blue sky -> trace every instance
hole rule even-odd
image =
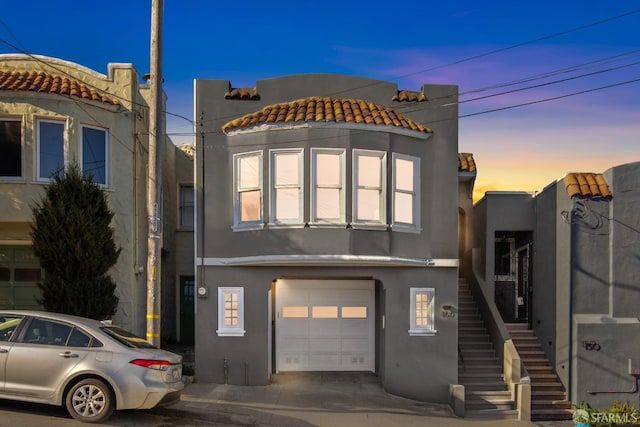
[[[337,1],[311,2],[288,1],[164,0],[164,89],[168,96],[168,112],[193,118],[193,78],[229,79],[234,87],[254,87],[256,80],[290,74],[319,72],[350,74],[396,82],[400,89],[418,90],[423,83],[458,84],[461,94],[459,151],[473,152],[478,166],[477,190],[515,190],[536,191],[568,172],[602,172],[611,166],[640,160],[640,82],[626,83],[640,78],[640,3],[634,0],[599,1],[585,0],[521,2],[507,1],[480,2],[467,0],[436,2],[423,0],[398,3],[376,0],[368,2]],[[149,71],[150,19],[151,0],[114,0],[106,2],[87,0],[32,1],[4,4],[0,18],[0,53],[24,52],[62,58],[106,74],[108,62],[132,62],[141,75]],[[167,129],[176,143],[191,142],[192,125],[186,120],[169,115]],[[528,83],[512,84],[526,78]],[[511,108],[526,103],[535,104]]]

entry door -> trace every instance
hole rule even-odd
[[[181,293],[180,306],[180,342],[184,344],[190,344],[194,343],[194,307],[195,285],[195,281],[194,276],[180,276],[180,289]]]
[[[375,371],[374,359],[374,280],[287,280],[279,279],[276,284],[276,371]]]

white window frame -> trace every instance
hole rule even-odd
[[[352,227],[355,228],[379,230],[383,230],[387,229],[387,173],[387,152],[361,149],[353,149],[353,174],[352,215]],[[378,221],[364,220],[359,220],[358,209],[358,189],[376,189],[380,190],[379,199],[380,218]],[[370,187],[360,186],[358,181],[359,161],[360,157],[375,157],[380,159],[380,178],[381,182],[379,187]]]
[[[408,332],[410,336],[432,336],[436,334],[435,323],[435,288],[426,288],[412,287],[410,290],[410,301],[409,312],[410,328]],[[427,317],[427,325],[418,325],[418,320],[416,315],[418,299],[419,295],[427,295],[428,312]]]
[[[252,230],[264,228],[263,215],[263,151],[253,151],[249,152],[233,154],[233,230]],[[257,156],[259,171],[258,170],[259,179],[258,186],[244,189],[239,189],[240,181],[240,162],[243,158]],[[241,221],[241,210],[240,195],[246,191],[259,191],[259,219],[252,221]]]
[[[24,124],[22,118],[12,117],[0,117],[0,122],[18,122],[20,125],[20,175],[13,176],[9,175],[0,175],[0,180],[5,181],[22,181],[25,176],[25,164],[24,160],[25,152],[25,144],[24,146],[25,133]]]
[[[110,138],[110,132],[108,128],[101,127],[88,125],[81,125],[80,136],[79,134],[80,140],[79,149],[81,162],[80,163],[81,169],[84,173],[84,129],[90,129],[103,131],[105,135],[105,174],[104,178],[105,182],[99,182],[96,178],[95,174],[93,174],[93,181],[103,187],[109,188],[110,184]]]
[[[216,332],[218,336],[239,337],[244,336],[246,332],[244,328],[244,287],[236,287],[218,287],[218,328]],[[225,325],[225,304],[226,296],[230,294],[235,294],[237,297],[237,325],[233,326]]]
[[[195,226],[195,188],[193,183],[189,182],[183,182],[178,184],[178,226],[180,230],[193,230]],[[189,226],[184,225],[183,219],[185,216],[183,211],[187,208],[191,208],[191,225]],[[190,188],[191,190],[192,198],[190,202],[190,205],[184,201],[183,196],[183,188]]]
[[[311,209],[310,221],[312,225],[317,226],[327,225],[334,226],[346,226],[346,193],[345,189],[346,183],[346,149],[312,148],[311,151],[311,199],[310,201]],[[320,186],[317,182],[318,171],[317,158],[318,154],[326,154],[339,156],[340,170],[340,183],[336,186]],[[321,188],[339,189],[339,218],[333,219],[328,219],[318,218],[317,211],[317,190]]]
[[[393,166],[392,171],[392,229],[396,231],[406,232],[421,233],[420,205],[421,201],[420,197],[421,191],[420,185],[421,181],[420,162],[420,158],[403,154],[392,153],[392,162]],[[408,161],[413,163],[413,190],[410,192],[398,189],[396,184],[397,174],[399,169],[397,166],[397,160],[401,160]],[[396,205],[396,193],[410,194],[412,197],[412,211],[413,223],[409,223],[396,221],[396,212],[398,208]]]
[[[270,166],[270,193],[269,204],[270,208],[269,215],[269,227],[286,226],[304,226],[304,189],[305,185],[304,174],[304,150],[297,148],[295,149],[279,149],[269,150]],[[275,182],[276,178],[277,167],[276,160],[277,156],[282,154],[293,155],[297,155],[298,159],[298,182],[294,184],[277,186]],[[297,189],[298,197],[298,214],[297,218],[279,219],[277,216],[277,199],[276,194],[278,189]]]
[[[63,162],[62,167],[64,168],[67,163],[66,136],[67,136],[66,121],[60,120],[36,119],[37,139],[37,150],[36,154],[37,158],[36,163],[36,177],[38,181],[48,182],[52,181],[50,175],[44,176],[41,175],[41,168],[42,164],[41,155],[42,150],[41,137],[42,134],[41,129],[41,123],[51,123],[61,125],[63,126],[62,139],[63,156],[62,159]]]

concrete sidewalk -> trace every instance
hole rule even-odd
[[[175,405],[157,410],[187,419],[201,419],[226,425],[252,426],[307,427],[313,426],[350,427],[426,426],[523,427],[573,427],[572,421],[552,422],[528,422],[513,420],[464,419],[455,417],[447,405],[419,402],[394,396],[384,392],[376,375],[364,373],[281,373],[273,376],[272,383],[266,386],[239,386],[193,383],[185,388],[181,401]]]

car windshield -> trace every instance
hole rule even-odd
[[[128,347],[135,348],[157,348],[145,340],[121,328],[114,326],[105,326],[101,328],[105,333],[124,345]]]

